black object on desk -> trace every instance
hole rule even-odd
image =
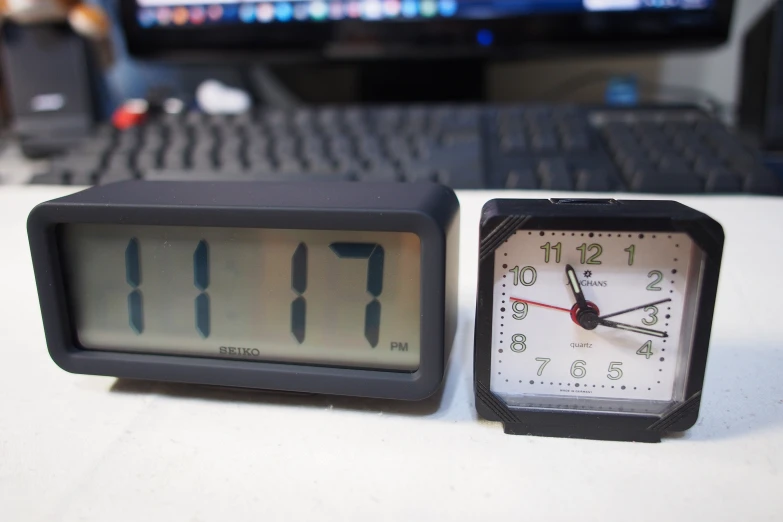
[[[50,24],[22,26],[6,21],[2,29],[2,45],[0,49],[13,119],[12,130],[19,139],[24,153],[31,157],[43,156],[68,150],[92,133],[98,113],[99,97],[94,60],[88,43],[65,25]]]
[[[239,116],[209,116],[197,113],[156,118],[143,126],[120,132],[105,126],[66,156],[53,160],[50,172],[35,177],[33,183],[85,185],[132,179],[161,180],[222,180],[404,182],[434,181],[459,189],[538,189],[594,192],[687,193],[741,193],[778,194],[781,187],[776,177],[763,166],[757,153],[741,144],[721,123],[692,108],[592,109],[573,106],[450,106],[424,105],[412,106],[305,108],[291,111],[265,110]]]
[[[506,200],[488,201],[481,213],[474,363],[475,406],[483,418],[503,422],[505,433],[649,442],[659,442],[662,433],[685,431],[695,424],[699,412],[724,240],[723,228],[710,217],[677,202],[600,199]]]
[[[77,373],[273,390],[415,400],[430,396],[441,385],[456,326],[458,274],[459,204],[452,190],[436,185],[312,183],[308,184],[128,182],[96,187],[36,206],[28,220],[28,232],[49,353],[60,367]]]

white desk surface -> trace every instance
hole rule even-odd
[[[477,419],[472,390],[472,349],[478,219],[482,204],[493,197],[546,197],[545,193],[461,192],[462,216],[459,330],[444,389],[438,396],[418,404],[326,397],[303,397],[67,374],[52,363],[46,350],[25,229],[26,215],[36,203],[74,191],[63,187],[0,187],[0,520],[7,522],[46,520],[116,522],[323,520],[471,520],[654,521],[783,520],[783,282],[783,199],[741,197],[677,198],[715,217],[725,228],[727,240],[700,420],[688,433],[654,445],[504,435],[500,424]]]

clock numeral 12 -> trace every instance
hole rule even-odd
[[[547,243],[539,248],[545,250],[545,263],[550,263],[550,254],[553,249],[556,253],[555,258],[555,263],[561,263],[561,258],[562,244],[558,243],[552,247],[551,243],[547,242]]]
[[[581,256],[580,260],[581,264],[599,265],[603,263],[597,258],[603,253],[602,245],[597,244],[591,244],[588,246],[586,243],[584,243],[575,249],[581,252]],[[587,256],[587,251],[595,251],[588,259]]]

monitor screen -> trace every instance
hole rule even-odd
[[[239,2],[235,0],[122,0],[124,23],[132,52],[154,52],[176,49],[240,49],[258,52],[275,52],[315,50],[324,55],[355,57],[371,55],[400,55],[434,52],[484,52],[518,47],[524,44],[585,41],[658,43],[667,46],[680,43],[716,43],[726,38],[733,0],[258,0]]]

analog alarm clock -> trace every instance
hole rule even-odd
[[[413,400],[425,398],[440,386],[455,327],[457,276],[458,202],[453,190],[432,184],[131,182],[96,187],[37,206],[28,219],[28,231],[49,353],[60,367],[75,373],[274,390]]]
[[[662,433],[688,430],[696,421],[699,410],[724,238],[721,226],[708,216],[676,202],[591,199],[556,199],[552,200],[492,200],[484,206],[480,228],[479,265],[474,359],[476,407],[483,418],[502,422],[506,433],[653,442],[659,441]]]

